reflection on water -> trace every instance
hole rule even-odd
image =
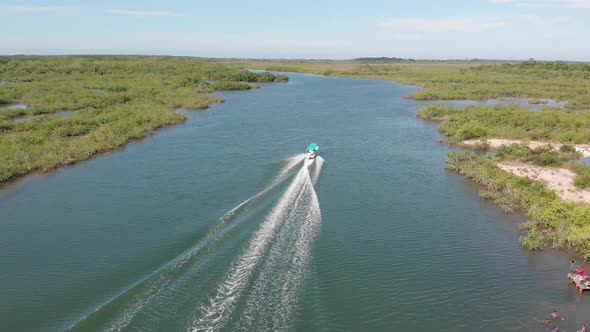
[[[74,111],[60,111],[58,112],[47,115],[49,116],[49,118],[66,117],[74,113]]]
[[[74,111],[61,111],[53,113],[41,115],[39,116],[29,116],[27,115],[14,118],[14,121],[18,123],[18,122],[22,122],[30,120],[36,117],[46,117],[50,119],[57,118],[64,118],[74,113]]]

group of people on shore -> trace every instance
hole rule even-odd
[[[564,318],[555,310],[553,310],[553,311],[550,315],[545,318],[544,322],[547,326],[551,326],[552,320],[558,321],[556,320],[564,320]],[[577,332],[588,332],[587,328],[585,323],[583,323],[580,330],[577,330]],[[552,330],[547,330],[553,332],[558,332],[560,331],[558,326],[553,326]]]

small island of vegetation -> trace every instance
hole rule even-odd
[[[0,56],[0,81],[11,83],[0,85],[0,105],[17,102],[26,103],[27,108],[9,109],[0,109],[0,182],[38,170],[44,171],[86,159],[96,154],[114,149],[132,140],[145,137],[158,128],[184,121],[186,116],[173,110],[178,107],[201,109],[214,102],[220,102],[224,99],[209,93],[218,90],[241,90],[256,87],[256,83],[286,81],[289,77],[266,72],[256,73],[231,67],[204,59],[184,57],[118,56]],[[56,113],[65,111],[73,113],[65,117],[55,117]]]

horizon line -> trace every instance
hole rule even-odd
[[[590,60],[572,60],[550,59],[538,59],[533,57],[526,59],[504,59],[482,58],[448,58],[444,59],[440,58],[401,58],[389,56],[366,56],[342,59],[324,58],[285,58],[263,57],[238,57],[230,56],[224,57],[216,56],[212,57],[206,56],[184,55],[162,54],[118,53],[72,53],[54,54],[16,53],[14,54],[0,54],[0,57],[39,56],[48,57],[54,56],[58,57],[65,56],[133,56],[156,57],[182,57],[206,59],[237,60],[256,60],[279,61],[349,61],[368,60],[372,59],[377,60],[382,59],[385,63],[389,58],[391,62],[400,61],[398,62],[408,61],[434,61],[449,62],[453,61],[468,62],[475,62],[479,61],[484,62],[523,62],[532,60],[539,62],[559,62],[582,63],[590,63]]]

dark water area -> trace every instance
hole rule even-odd
[[[218,93],[227,100],[203,111],[184,111],[188,120],[118,150],[47,174],[33,176],[0,190],[0,331],[122,330],[159,331],[241,331],[264,330],[334,331],[546,331],[541,320],[555,308],[567,319],[558,323],[561,328],[572,332],[590,317],[590,294],[581,295],[565,281],[570,255],[557,251],[531,252],[520,247],[518,224],[526,218],[520,214],[505,214],[494,204],[479,198],[477,185],[443,169],[448,146],[437,143],[437,123],[418,120],[414,112],[421,103],[402,98],[416,88],[386,81],[290,74],[290,83],[264,84],[257,90]],[[320,156],[313,162],[304,161],[303,150],[311,142],[321,145]]]
[[[41,116],[46,116],[51,119],[54,118],[64,118],[69,116],[73,114],[75,111],[61,111],[57,112],[43,115]],[[21,116],[13,119],[16,122],[21,122],[30,120],[34,117],[30,116]]]
[[[524,106],[531,109],[536,110],[546,106],[555,107],[563,107],[568,103],[565,101],[558,101],[550,99],[519,98],[507,97],[502,98],[483,100],[444,100],[422,101],[423,103],[428,104],[439,104],[458,107],[490,105],[516,104]],[[530,103],[535,100],[539,100],[539,103]]]
[[[76,111],[71,111],[72,110],[68,111],[61,111],[49,114],[47,115],[51,118],[64,118],[69,116],[73,114]]]
[[[0,104],[0,111],[6,109],[26,109],[28,104],[21,102],[17,103],[12,103],[4,104]]]

